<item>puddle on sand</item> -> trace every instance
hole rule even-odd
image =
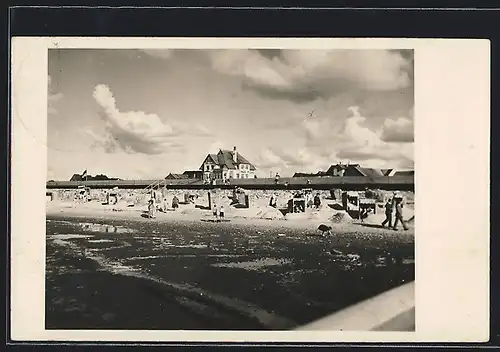
[[[89,240],[86,242],[93,243],[111,243],[115,242],[113,240],[103,239],[99,239],[95,240]]]
[[[79,223],[78,225],[85,231],[95,232],[114,233],[130,233],[134,231],[134,230],[126,227],[103,224],[93,223]]]
[[[240,262],[218,263],[211,265],[215,267],[230,268],[239,268],[247,270],[256,271],[266,267],[275,266],[280,266],[285,265],[291,263],[291,260],[286,259],[264,258],[263,259],[259,259],[252,261]]]
[[[48,236],[53,239],[63,240],[68,239],[78,239],[82,238],[84,239],[94,237],[91,235],[71,234],[56,234],[58,233]]]
[[[91,254],[86,257],[95,261],[100,266],[102,270],[116,274],[149,280],[169,287],[176,290],[182,295],[193,294],[197,296],[196,300],[203,298],[203,301],[212,304],[222,305],[234,311],[249,317],[256,318],[262,325],[276,329],[289,329],[297,325],[296,323],[286,318],[282,317],[253,305],[248,302],[241,301],[237,299],[224,296],[219,294],[207,292],[196,287],[185,284],[181,284],[167,281],[160,278],[150,276],[141,271],[141,269],[125,265],[121,263],[99,255]],[[80,247],[70,242],[60,240],[69,248],[78,253],[80,252]]]
[[[193,244],[194,245],[179,245],[171,244],[170,247],[181,248],[193,248],[197,249],[208,248],[208,246],[206,245],[201,244],[197,245]]]
[[[375,266],[380,267],[384,267],[389,265],[398,264],[398,260],[395,258],[388,256],[380,256],[376,258]],[[415,262],[414,258],[403,258],[399,260],[399,263],[405,265],[410,265],[415,263]]]

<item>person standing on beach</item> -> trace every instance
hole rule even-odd
[[[317,193],[314,198],[314,205],[317,210],[320,207],[321,203],[320,197],[319,193]]]
[[[399,223],[400,221],[402,225],[404,229],[404,230],[408,230],[408,228],[403,218],[403,202],[402,198],[398,198],[400,197],[396,198],[395,206],[396,212],[396,217],[394,225],[393,230],[397,230],[398,221]]]
[[[277,205],[275,204],[277,203],[276,200],[276,196],[277,195],[273,194],[271,196],[269,205],[272,207],[276,208]]]
[[[213,207],[213,216],[216,218],[214,219],[218,219],[218,209],[216,204],[214,204]]]
[[[391,228],[392,226],[392,221],[393,205],[393,201],[392,199],[388,199],[385,205],[385,212],[386,218],[382,223],[382,227],[385,227],[386,224],[388,224],[388,228]]]
[[[174,195],[174,196],[172,200],[172,207],[175,211],[179,206],[179,198],[178,200],[177,196]]]
[[[155,218],[155,206],[154,201],[152,198],[149,202],[148,209],[148,217],[151,218]]]

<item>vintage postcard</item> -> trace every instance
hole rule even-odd
[[[489,320],[489,41],[480,40],[401,39],[97,38],[14,38],[12,48],[12,225],[11,338],[17,340],[115,341],[324,342],[461,342],[488,341]]]

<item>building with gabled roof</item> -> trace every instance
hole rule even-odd
[[[203,172],[203,179],[208,181],[209,180],[220,179],[224,181],[228,179],[249,178],[255,178],[256,167],[240,154],[237,151],[235,146],[232,151],[220,149],[217,154],[208,154],[199,169]]]
[[[201,180],[203,176],[203,172],[200,170],[187,170],[183,172],[183,174],[186,178],[191,179],[199,179]]]
[[[389,176],[413,176],[414,178],[414,170],[404,170],[392,169],[391,172],[386,175]]]
[[[329,176],[344,176],[348,177],[353,176],[357,176],[375,178],[385,176],[385,173],[380,169],[362,167],[358,164],[345,164],[339,163],[335,165],[331,165],[329,169],[325,172]]]
[[[166,179],[182,179],[189,178],[186,175],[182,174],[173,173],[169,173],[165,178]]]

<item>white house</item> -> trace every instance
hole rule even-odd
[[[216,154],[208,154],[201,166],[200,169],[203,173],[203,180],[210,180],[219,179],[224,181],[228,179],[251,178],[255,177],[256,170],[255,166],[251,163],[239,153],[237,151],[235,146],[232,151],[226,150],[221,150]]]

